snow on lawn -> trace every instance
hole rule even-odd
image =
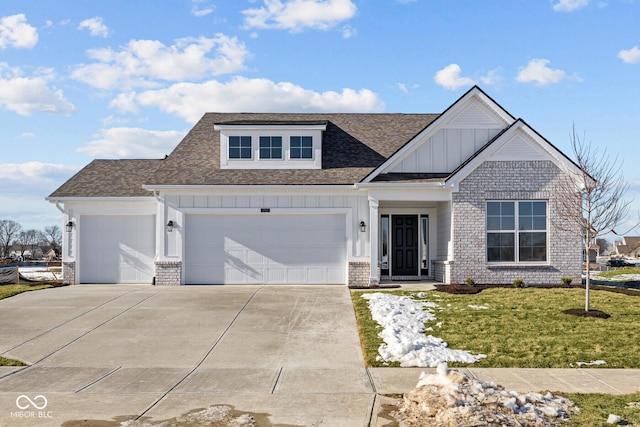
[[[445,363],[438,365],[435,375],[423,373],[415,389],[405,394],[398,411],[392,414],[402,425],[409,427],[431,425],[446,427],[495,426],[537,427],[555,425],[558,420],[564,420],[578,410],[573,401],[548,393],[544,395],[537,393],[520,394],[514,391],[507,391],[501,386],[466,375],[455,369],[449,369]]]
[[[439,307],[436,303],[427,301],[416,301],[408,296],[398,296],[386,293],[362,294],[362,298],[367,299],[373,320],[382,326],[383,330],[379,334],[385,343],[380,346],[377,360],[388,362],[399,362],[401,367],[435,367],[442,362],[453,362],[474,363],[487,356],[482,354],[475,355],[463,350],[449,349],[447,344],[443,339],[429,335],[425,335],[425,327],[423,323],[436,320],[434,309]],[[422,293],[418,297],[424,297]]]

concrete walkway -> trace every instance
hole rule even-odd
[[[381,426],[389,423],[380,413],[387,396],[413,389],[423,369],[364,368],[349,291],[340,286],[243,286],[166,288],[146,286],[91,286],[85,285],[26,293],[0,301],[0,355],[29,363],[29,368],[0,367],[0,426],[71,426],[97,424],[118,426],[122,420],[141,419],[151,425],[217,404],[253,416],[260,426],[282,425],[295,426]],[[521,392],[544,390],[625,394],[640,390],[640,370],[582,369],[469,369],[471,374]]]

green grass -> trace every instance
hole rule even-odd
[[[640,393],[625,395],[589,394],[562,394],[566,397],[575,402],[581,411],[572,416],[565,425],[568,427],[603,427],[612,425],[605,422],[610,414],[614,414],[619,416],[631,425],[640,425]]]
[[[20,285],[15,284],[11,285],[0,285],[0,299],[4,299],[24,292],[50,288],[53,286],[49,284],[31,285]]]
[[[0,286],[0,299],[8,298],[24,292],[50,288],[53,286],[48,284],[40,285],[19,285],[15,284],[13,285],[4,285]],[[0,366],[25,366],[24,363],[16,360],[5,358],[0,355]]]
[[[606,271],[601,271],[597,272],[593,271],[591,273],[592,275],[596,274],[600,277],[609,279],[613,279],[617,276],[625,274],[640,274],[640,267],[621,267],[610,270]]]
[[[438,319],[425,325],[434,329],[430,334],[440,337],[449,343],[450,348],[467,350],[474,354],[486,354],[487,358],[475,363],[474,367],[568,368],[582,362],[606,360],[605,368],[640,368],[640,297],[597,290],[591,290],[591,308],[603,311],[612,316],[608,319],[578,317],[564,314],[563,310],[584,307],[584,289],[493,288],[474,295],[455,295],[432,291],[427,292],[427,299],[438,303],[440,307],[435,312]],[[375,360],[382,340],[377,336],[380,327],[372,319],[365,299],[361,298],[362,292],[353,292],[352,296],[358,321],[365,358],[368,366],[398,366],[398,364],[384,364]],[[487,306],[487,310],[472,310],[468,305]],[[415,293],[395,291],[397,295]],[[443,322],[441,329],[436,326],[437,322]],[[470,366],[457,363],[450,366]]]

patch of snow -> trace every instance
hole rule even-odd
[[[609,415],[606,422],[609,424],[619,424],[622,420],[623,419],[619,416],[614,414],[609,414]]]
[[[435,303],[428,301],[414,301],[410,296],[400,296],[384,293],[362,294],[362,298],[367,299],[372,318],[384,328],[378,335],[384,342],[378,350],[379,354],[377,360],[388,362],[399,362],[401,367],[434,367],[443,362],[453,362],[474,363],[487,356],[482,354],[473,355],[467,351],[448,348],[448,344],[443,339],[425,334],[424,322],[437,320],[433,310],[439,306]]]
[[[457,427],[483,426],[487,425],[512,426],[543,426],[554,425],[558,419],[565,419],[579,410],[573,402],[565,398],[549,394],[543,395],[536,393],[520,394],[514,391],[507,391],[501,386],[466,375],[455,369],[449,369],[445,363],[437,365],[436,374],[427,374],[423,372],[415,389],[405,394],[398,411],[393,414],[400,424],[407,427],[431,425]]]
[[[474,310],[484,310],[489,309],[489,307],[480,305],[468,305],[468,307]]]
[[[160,421],[154,422],[142,420],[129,420],[120,423],[120,427],[164,427],[168,426],[177,427],[206,426],[250,427],[254,427],[257,425],[253,417],[248,414],[244,414],[239,416],[233,416],[232,409],[228,406],[209,406],[208,408],[182,415],[171,420]]]
[[[603,365],[607,363],[607,362],[603,360],[594,360],[596,361],[586,362],[577,362],[577,364],[580,368],[580,366],[584,366]]]

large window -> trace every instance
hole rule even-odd
[[[311,159],[313,156],[313,145],[311,136],[290,136],[290,158],[295,159]]]
[[[487,205],[486,225],[487,235],[487,262],[547,262],[547,201],[489,201]]]
[[[251,136],[229,136],[229,159],[252,159],[251,146]]]
[[[260,159],[282,159],[282,136],[260,136],[259,142],[260,144],[259,150],[260,152]]]

